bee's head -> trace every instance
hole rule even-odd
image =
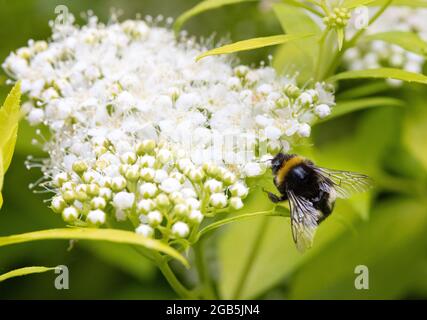
[[[271,166],[272,172],[273,174],[277,174],[280,169],[286,162],[287,161],[295,156],[294,154],[284,154],[279,152],[272,160],[271,158]]]

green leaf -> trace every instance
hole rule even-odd
[[[18,129],[18,124],[21,116],[20,107],[20,100],[21,96],[20,83],[18,82],[12,89],[8,95],[0,111],[0,155],[1,159],[0,164],[0,209],[3,202],[1,192],[3,185],[3,177],[7,170],[11,162],[16,142]]]
[[[346,7],[344,8],[352,9],[356,7],[361,6],[367,5],[372,3],[377,0],[344,0],[342,4],[341,3],[341,7]]]
[[[257,1],[259,0],[205,0],[195,6],[189,10],[180,15],[176,20],[174,24],[173,28],[176,32],[180,30],[186,21],[195,16],[206,11],[218,8],[227,5],[235,4],[244,2]]]
[[[184,265],[188,267],[188,263],[186,259],[174,249],[163,243],[157,240],[144,237],[133,232],[113,229],[101,229],[79,228],[63,228],[61,229],[51,229],[20,234],[8,236],[0,237],[0,247],[20,243],[43,240],[63,239],[92,240],[103,241],[141,246],[148,249],[162,252],[178,260]]]
[[[421,74],[410,72],[404,70],[391,68],[380,68],[378,69],[358,70],[354,71],[350,71],[339,73],[327,79],[327,81],[332,82],[340,80],[355,79],[369,78],[380,79],[393,79],[400,80],[408,82],[415,82],[425,84],[427,84],[427,77]]]
[[[217,48],[208,51],[203,53],[196,58],[196,62],[207,56],[224,54],[228,54],[236,52],[250,50],[264,47],[269,46],[281,44],[293,41],[312,36],[312,34],[294,34],[292,35],[279,35],[264,37],[254,38],[246,40],[240,41]]]
[[[0,150],[2,155],[3,161],[4,171],[6,171],[10,164],[13,153],[14,147],[16,140],[18,127],[18,123],[21,117],[20,108],[20,100],[21,96],[20,83],[18,82],[12,89],[8,95],[0,111]]]
[[[325,119],[319,121],[318,123],[322,123],[347,114],[357,111],[370,108],[385,106],[390,106],[401,107],[405,105],[403,101],[394,98],[384,97],[375,97],[371,98],[367,98],[355,100],[341,101],[337,102],[337,104],[332,110],[332,114]]]
[[[26,267],[13,270],[4,274],[0,275],[0,282],[4,281],[8,279],[21,276],[38,273],[42,273],[56,269],[53,267],[33,266],[31,267]]]
[[[414,156],[423,166],[427,171],[427,113],[425,100],[417,101],[410,101],[414,108],[413,112],[407,114],[404,121],[403,134],[403,141],[408,148]],[[423,98],[423,96],[415,97],[418,99],[425,99],[425,94]]]
[[[412,32],[393,31],[378,33],[366,36],[362,39],[365,41],[374,41],[378,40],[383,41],[400,46],[401,47],[408,51],[414,52],[421,55],[427,55],[427,42],[426,42],[416,34]]]
[[[289,298],[294,299],[395,299],[407,296],[413,284],[419,276],[417,272],[424,261],[426,247],[425,238],[425,233],[427,226],[427,212],[425,204],[419,199],[392,199],[377,207],[372,216],[372,220],[368,223],[358,224],[356,233],[347,232],[327,247],[322,254],[315,257],[300,270],[293,279]],[[359,265],[364,265],[368,267],[369,273],[369,290],[357,290],[354,285],[356,276],[355,269]]]
[[[221,233],[218,246],[219,268],[219,291],[222,299],[253,299],[258,297],[280,282],[285,280],[300,266],[312,256],[321,253],[325,244],[332,240],[347,229],[350,222],[358,217],[347,201],[339,201],[333,215],[320,226],[317,232],[313,248],[303,254],[297,250],[292,238],[289,218],[281,217],[262,217],[247,220],[231,225]],[[266,195],[256,194],[250,199],[249,210],[270,208],[271,204]]]
[[[427,0],[394,0],[392,3],[393,6],[399,6],[418,7],[427,7]],[[388,0],[376,0],[376,1],[370,4],[370,5],[375,6],[380,6],[385,4]]]
[[[292,34],[305,33],[314,34],[315,36],[310,38],[297,40],[281,45],[274,55],[273,67],[280,72],[284,71],[289,74],[298,73],[298,81],[305,83],[308,79],[312,78],[315,68],[315,61],[318,55],[319,47],[318,39],[320,35],[321,31],[318,25],[303,9],[280,3],[273,5],[274,12],[282,27],[286,34]]]
[[[3,164],[3,160],[1,156],[0,159],[0,208],[1,208],[3,203],[3,199],[1,191],[3,186],[4,176]]]
[[[296,7],[302,8],[311,12],[320,17],[323,17],[323,14],[315,9],[314,6],[301,2],[298,0],[283,0],[282,2],[286,4],[291,6]],[[278,5],[280,6],[282,4],[273,4],[273,8]],[[315,4],[314,2],[311,3]]]

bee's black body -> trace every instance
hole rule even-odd
[[[288,199],[287,192],[291,191],[298,197],[306,199],[312,203],[314,208],[322,212],[322,214],[318,222],[322,221],[325,218],[332,212],[335,201],[335,195],[331,195],[320,188],[320,179],[319,175],[314,169],[314,164],[310,161],[295,155],[291,155],[279,153],[272,161],[272,171],[275,176],[273,181],[281,195],[280,197],[270,193],[269,194],[270,199],[274,202],[284,201]],[[285,169],[286,164],[293,161],[293,163]]]

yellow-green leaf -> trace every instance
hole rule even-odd
[[[346,8],[351,9],[359,6],[363,6],[372,3],[377,0],[344,0],[344,1],[341,6]]]
[[[393,6],[399,6],[418,7],[427,7],[427,0],[394,0],[392,3]],[[373,2],[369,5],[376,6],[381,6],[385,4],[387,0],[377,0]]]
[[[208,51],[203,53],[196,58],[196,62],[197,61],[207,56],[224,54],[228,54],[236,52],[250,50],[264,47],[269,46],[281,44],[296,40],[302,39],[310,36],[313,34],[293,34],[291,35],[279,35],[264,37],[254,38],[246,40],[240,41],[217,48]]]
[[[167,245],[157,240],[144,237],[133,232],[113,229],[101,229],[79,228],[62,228],[60,229],[51,229],[20,234],[8,236],[0,237],[0,247],[20,243],[43,240],[64,239],[89,240],[104,241],[141,246],[151,250],[162,252],[178,260],[183,264],[188,267],[188,263],[186,259],[174,249]]]
[[[289,74],[298,73],[298,82],[302,84],[312,78],[315,71],[315,61],[317,60],[319,49],[319,43],[316,36],[286,43],[280,46],[274,55],[273,65],[276,70],[280,73],[284,71]],[[321,31],[318,25],[304,9],[286,4],[279,3],[273,5],[274,12],[282,27],[283,31],[287,34],[310,33],[320,36]]]
[[[3,203],[3,199],[1,191],[3,186],[4,173],[3,166],[3,161],[1,156],[0,159],[0,208],[1,208]]]
[[[417,53],[423,55],[427,55],[427,42],[426,42],[416,34],[412,32],[394,31],[385,32],[369,35],[363,38],[364,40],[369,41],[373,41],[378,40],[383,41],[400,46],[406,50]]]
[[[394,98],[384,97],[371,97],[373,98],[368,98],[352,100],[338,102],[336,106],[334,107],[330,116],[325,119],[318,122],[319,123],[323,122],[357,111],[370,108],[385,106],[392,106],[401,107],[405,105],[402,101]]]
[[[195,16],[206,11],[218,8],[227,5],[235,4],[245,2],[256,1],[258,0],[205,0],[195,6],[178,17],[175,22],[173,27],[175,31],[179,31],[182,27],[186,21]]]
[[[12,158],[16,142],[18,129],[18,124],[21,116],[20,107],[20,100],[21,96],[20,83],[18,82],[12,89],[8,95],[0,111],[0,156],[1,160],[0,165],[0,208],[1,208],[3,201],[1,194],[3,183],[3,177],[9,166]]]
[[[4,274],[0,275],[0,282],[4,281],[8,279],[21,276],[38,273],[42,273],[56,269],[53,267],[33,266],[31,267],[26,267],[13,270]]]
[[[355,79],[369,78],[380,79],[393,79],[400,80],[408,82],[415,82],[425,84],[427,84],[427,77],[421,74],[410,72],[404,70],[391,68],[381,68],[377,69],[360,70],[343,72],[335,75],[326,80],[331,82],[340,80]]]

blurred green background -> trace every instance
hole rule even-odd
[[[260,218],[235,224],[217,233],[210,241],[209,255],[212,259],[212,274],[217,281],[220,295],[224,298],[234,297],[237,291],[240,298],[299,299],[371,299],[427,298],[427,90],[425,86],[406,85],[399,89],[385,89],[378,95],[402,98],[406,103],[406,107],[380,107],[358,112],[317,125],[313,131],[314,146],[303,151],[323,166],[365,172],[373,176],[377,186],[371,195],[360,195],[348,201],[338,203],[336,211],[319,229],[314,248],[303,256],[296,251],[291,240],[289,222],[282,218]],[[19,267],[34,265],[56,266],[67,265],[70,271],[70,290],[58,290],[54,288],[55,273],[46,273],[13,279],[0,283],[0,299],[163,299],[176,298],[175,294],[152,264],[142,259],[131,248],[112,244],[79,242],[69,251],[66,240],[32,243],[0,248],[0,274]],[[121,9],[125,18],[133,18],[136,13],[176,17],[199,1],[192,0],[72,1],[32,0],[9,1],[0,0],[0,62],[12,51],[26,44],[29,39],[47,39],[50,33],[47,21],[55,17],[54,9],[58,5],[66,5],[74,15],[90,9],[103,21],[107,21],[112,8]],[[46,195],[34,194],[27,187],[41,175],[37,170],[27,171],[23,165],[27,155],[43,156],[42,152],[30,143],[35,131],[22,121],[13,162],[5,178],[4,197],[5,203],[0,213],[0,236],[64,226],[63,221],[43,204]],[[226,7],[205,13],[192,19],[185,27],[191,34],[202,36],[216,35],[216,39],[229,38],[233,41],[259,36],[278,34],[283,32],[272,12],[264,9],[257,2]],[[354,289],[355,269],[356,265],[365,265],[369,267],[370,290]],[[257,64],[275,50],[271,48],[249,52],[239,55],[243,62]],[[342,83],[337,94],[351,96],[353,87],[364,83]],[[5,75],[0,72],[0,102],[11,88],[4,85]],[[248,208],[260,207],[258,193],[248,199]]]

